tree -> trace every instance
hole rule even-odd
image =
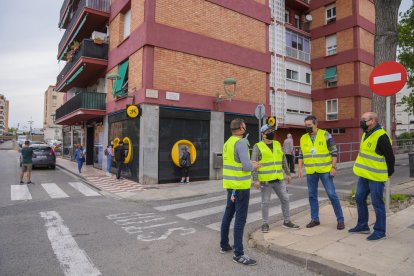
[[[386,61],[396,61],[396,53],[398,41],[397,29],[398,15],[398,10],[402,0],[375,0],[375,32],[374,55],[374,66]],[[385,126],[386,114],[386,97],[380,96],[373,94],[372,103],[372,110],[378,114],[379,122]]]
[[[13,127],[9,127],[11,128],[8,128],[7,132],[10,133],[14,133],[16,130],[17,129]]]

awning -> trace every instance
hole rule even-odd
[[[328,81],[336,78],[337,74],[337,70],[336,66],[334,67],[330,67],[325,69],[325,73],[324,78],[327,82]]]
[[[88,15],[87,13],[79,25],[75,32],[71,37],[71,38],[67,44],[64,51],[62,53],[58,60],[59,61],[60,61],[68,50],[72,42],[76,36],[79,32],[83,25],[84,25]]]
[[[83,71],[84,67],[83,65],[82,67],[81,67],[72,75],[70,79],[67,80],[65,84],[69,84],[70,83]]]
[[[113,93],[114,95],[118,95],[123,93],[122,87],[124,83],[127,71],[128,71],[128,66],[129,62],[127,59],[125,62],[121,63],[118,67],[118,73],[120,77],[120,79],[115,81],[113,88]]]

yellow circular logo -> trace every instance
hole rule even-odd
[[[139,110],[137,106],[133,105],[129,105],[127,109],[127,113],[128,117],[132,118],[136,118],[139,114]]]
[[[276,121],[275,117],[270,117],[268,120],[268,125],[270,126],[274,126],[276,123]]]

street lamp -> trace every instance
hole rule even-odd
[[[119,74],[115,72],[111,72],[113,73],[109,73],[106,77],[107,79],[111,80],[112,94],[114,93],[113,89],[114,83],[114,81],[120,80],[121,78]]]
[[[216,103],[219,103],[223,101],[231,101],[232,97],[235,96],[236,92],[236,85],[237,81],[233,78],[232,77],[228,77],[223,81],[223,85],[224,91],[226,95],[223,95],[219,93],[217,95]]]

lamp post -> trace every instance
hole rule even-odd
[[[117,91],[113,91],[114,81],[120,80],[121,78],[119,74],[115,72],[111,72],[113,73],[109,73],[106,77],[107,79],[111,80],[112,94],[115,94],[113,93]]]

